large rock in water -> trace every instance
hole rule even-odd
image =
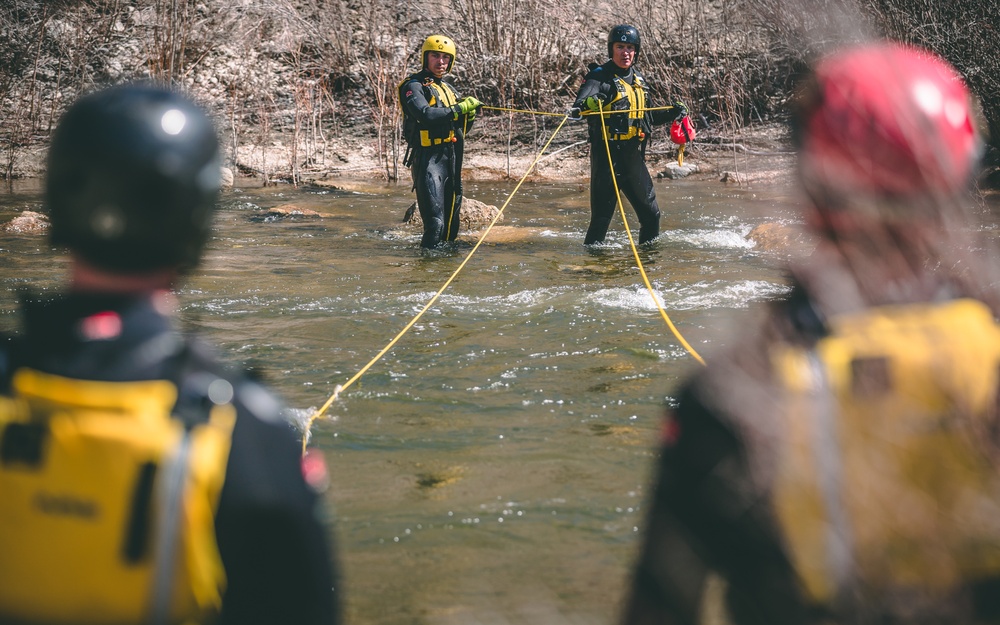
[[[20,215],[3,225],[3,231],[8,233],[19,234],[37,234],[46,231],[49,227],[49,222],[47,217],[43,214],[33,211],[25,210]]]
[[[329,214],[319,212],[308,208],[304,208],[294,204],[285,204],[262,210],[251,215],[250,220],[256,222],[272,222],[292,218],[320,219],[334,216]]]
[[[808,252],[812,244],[810,238],[801,228],[773,222],[766,222],[755,226],[744,238],[753,242],[758,249],[770,252],[801,253]]]
[[[471,198],[463,198],[460,215],[460,225],[465,230],[477,230],[489,225],[499,212],[499,208]],[[423,227],[422,220],[416,202],[414,202],[408,207],[402,222],[419,228]],[[503,219],[502,214],[497,223],[501,223]]]

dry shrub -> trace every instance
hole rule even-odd
[[[6,0],[0,4],[0,139],[5,177],[19,174],[18,157],[27,147],[43,144],[62,110],[80,94],[106,84],[144,78],[188,90],[216,114],[231,163],[266,180],[286,179],[294,182],[310,171],[331,171],[344,164],[330,151],[329,136],[347,134],[374,141],[386,178],[397,179],[400,148],[398,82],[419,66],[418,51],[423,38],[438,31],[455,38],[460,53],[452,79],[459,90],[499,108],[561,113],[567,108],[589,64],[606,60],[606,33],[614,24],[626,22],[639,26],[644,40],[640,63],[659,103],[681,98],[695,114],[703,137],[734,134],[747,124],[782,119],[797,75],[814,56],[838,44],[882,34],[927,46],[954,62],[979,95],[994,138],[1000,124],[1000,38],[996,37],[1000,0],[958,0],[950,3],[910,0],[646,0],[623,7],[604,3],[566,5],[552,0],[438,0],[400,2],[390,0]],[[493,111],[477,126],[480,138],[513,148],[538,146],[552,131],[560,118]],[[275,144],[286,145],[285,156],[269,163]]]

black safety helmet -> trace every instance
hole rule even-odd
[[[633,44],[635,47],[637,59],[641,48],[639,29],[627,24],[621,24],[613,27],[609,33],[607,42],[608,50],[608,56],[612,57],[613,44],[617,42]]]
[[[128,85],[106,89],[80,99],[69,108],[56,129],[49,149],[46,197],[51,223],[51,243],[65,247],[97,267],[119,273],[140,273],[163,268],[177,268],[185,272],[197,265],[208,237],[221,182],[218,140],[212,122],[198,106],[175,92],[147,85]]]

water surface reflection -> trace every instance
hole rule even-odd
[[[577,184],[526,184],[507,208],[504,238],[486,243],[424,318],[313,426],[313,443],[327,455],[351,623],[389,625],[456,623],[613,623],[637,540],[660,411],[680,377],[698,365],[675,341],[642,283],[617,217],[607,244],[590,250],[581,245],[589,212],[585,188]],[[419,233],[400,224],[411,198],[406,185],[353,184],[354,191],[246,187],[227,193],[204,269],[182,288],[184,323],[206,334],[237,363],[259,369],[287,400],[295,416],[304,420],[393,337],[449,277],[475,240],[467,238],[449,251],[420,252]],[[784,189],[739,189],[712,182],[656,182],[664,215],[662,237],[640,253],[656,292],[685,338],[706,358],[727,342],[731,329],[745,320],[751,303],[780,296],[786,289],[778,258],[756,252],[743,236],[758,222],[793,220]],[[12,330],[15,290],[31,283],[42,289],[58,288],[62,263],[39,237],[4,235],[0,262],[3,291],[0,330]],[[322,220],[260,220],[260,210],[287,202],[334,215]],[[37,189],[0,194],[0,222],[39,203]],[[468,184],[467,196],[500,206],[514,183]]]

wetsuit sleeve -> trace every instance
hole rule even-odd
[[[602,72],[606,71],[599,68],[589,72],[579,90],[572,106],[576,108],[584,108],[584,101],[591,96],[596,96],[606,103],[608,99],[607,94],[608,93],[607,84],[602,78]]]
[[[216,520],[218,542],[227,578],[221,621],[223,625],[328,625],[341,622],[340,590],[334,564],[333,539],[320,496],[304,481],[301,465],[301,447],[290,427],[269,404],[277,405],[261,387],[252,384],[243,388],[240,394],[249,399],[240,409],[233,434],[232,447]]]
[[[805,622],[804,611],[792,569],[785,557],[777,527],[768,502],[759,496],[751,483],[745,448],[736,433],[701,404],[689,386],[682,394],[679,409],[666,415],[661,453],[641,552],[623,618],[627,625],[678,624],[693,625],[700,622],[700,612],[709,573],[713,571],[728,581],[727,606],[735,623],[776,625]]]
[[[681,116],[681,110],[677,108],[673,108],[667,109],[661,108],[657,110],[652,110],[648,112],[650,121],[653,125],[660,125],[670,123]],[[648,108],[656,108],[661,105],[647,103]]]
[[[464,140],[464,138],[471,130],[475,121],[476,115],[472,115],[471,119],[468,115],[460,115],[458,119],[455,123],[456,134],[460,137],[460,141]],[[452,87],[452,89],[456,102],[459,102],[465,97]]]
[[[681,113],[680,109],[676,108],[671,108],[669,109],[661,109],[649,111],[650,122],[654,125],[660,125],[670,123],[679,117]],[[648,108],[656,108],[657,105],[650,104]]]
[[[454,123],[454,113],[449,107],[431,106],[425,94],[425,90],[418,80],[407,80],[400,86],[400,100],[407,113],[411,116],[421,125],[426,127],[441,126],[447,126]]]
[[[470,132],[473,127],[475,122],[475,118],[469,119],[468,116],[460,116],[458,121],[456,124],[456,135],[460,137],[460,141],[464,139],[466,135]]]

